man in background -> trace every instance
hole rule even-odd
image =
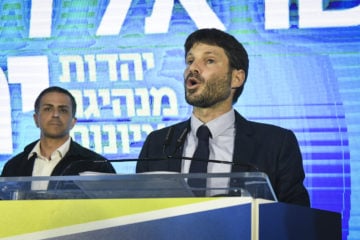
[[[35,124],[40,130],[40,139],[33,142],[26,146],[22,152],[15,156],[6,163],[1,174],[2,177],[19,176],[45,176],[76,175],[85,171],[92,171],[110,173],[116,173],[111,164],[106,162],[104,157],[84,147],[73,141],[69,134],[71,130],[77,122],[75,115],[76,111],[76,101],[70,92],[60,87],[52,86],[42,91],[35,101],[35,112],[33,116]],[[47,187],[46,182],[40,182],[38,184],[45,183],[45,186],[38,186],[35,188],[43,189]],[[103,162],[97,162],[93,160],[103,160]]]

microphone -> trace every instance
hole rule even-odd
[[[80,175],[81,172],[85,172],[87,171],[91,172],[95,172],[107,174],[114,174],[116,173],[112,165],[106,160],[108,159],[93,159],[95,160],[87,159],[78,159],[80,160],[75,160],[71,162],[63,169],[57,174],[55,175],[62,176],[73,176]],[[78,189],[78,188],[74,182],[70,181],[55,181],[49,183],[48,190],[50,189],[54,190],[61,189]]]
[[[188,128],[185,128],[179,137],[176,142],[175,150],[174,150],[173,154],[175,154],[183,144],[185,140],[185,138],[188,132]]]
[[[259,168],[255,165],[248,163],[242,163],[235,161],[236,162],[230,161],[219,160],[213,159],[206,159],[196,158],[184,156],[174,157],[176,156],[167,156],[168,159],[185,160],[194,161],[198,161],[210,163],[226,164],[229,165],[242,167],[248,170],[245,171],[255,171],[255,172],[259,171]]]
[[[173,127],[169,127],[169,129],[166,135],[163,145],[163,152],[166,156],[166,150],[167,148],[170,144],[170,142],[173,136]]]
[[[151,158],[133,159],[125,160],[128,161],[138,161],[136,162],[143,161],[157,161],[169,159],[183,160],[198,161],[210,163],[228,164],[229,165],[236,166],[238,167],[247,169],[247,171],[259,171],[258,167],[249,163],[241,163],[237,161],[227,161],[211,159],[204,159],[196,158],[185,156],[175,156],[175,155],[180,148],[184,143],[187,134],[189,130],[188,126],[184,129],[176,141],[175,148],[171,155],[167,153],[167,149],[170,145],[171,139],[173,136],[174,130],[171,126],[168,131],[164,140],[163,147],[163,152],[166,157],[167,158]],[[114,161],[119,162],[119,160]],[[115,160],[111,160],[109,161],[113,161]]]
[[[74,167],[79,166],[78,164],[87,163],[91,162],[93,164],[109,164],[114,163],[137,162],[145,162],[168,161],[171,159],[190,161],[202,161],[210,163],[227,164],[233,166],[237,166],[237,172],[257,172],[259,171],[258,167],[249,163],[245,163],[233,162],[211,159],[205,159],[197,158],[182,156],[167,156],[155,158],[151,157],[145,158],[135,158],[113,159],[106,159],[84,160],[78,160],[73,162],[67,166],[64,170],[61,175],[64,175]],[[244,187],[241,178],[234,177],[230,177],[229,181],[229,191],[225,193],[220,194],[214,194],[214,196],[242,196],[245,188]],[[48,189],[58,190],[59,189],[78,189],[78,187],[75,183],[67,181],[58,181],[51,185]],[[190,177],[194,178],[204,178],[205,175],[193,176]],[[221,178],[221,176],[212,176],[212,178]],[[179,173],[181,173],[181,169],[179,169]],[[179,140],[182,141],[182,140],[179,136]]]
[[[248,169],[250,171],[259,171],[258,167],[252,164],[248,163],[231,162],[229,161],[210,159],[206,159],[196,158],[184,156],[171,156],[167,156],[162,158],[155,158],[151,157],[147,158],[135,158],[113,159],[109,159],[87,160],[78,160],[67,166],[64,170],[61,175],[64,175],[67,171],[70,168],[79,163],[85,162],[90,163],[88,162],[95,163],[113,163],[132,162],[153,161],[162,161],[172,159],[180,160],[197,161],[212,163],[226,164],[236,166],[244,167]]]
[[[88,159],[81,159],[70,162],[58,175],[60,176],[69,175],[77,175],[81,172],[88,171],[93,171],[107,173],[115,173],[115,171],[112,166],[107,159],[96,159],[92,160]]]
[[[148,162],[155,161],[153,162],[160,161],[165,161],[171,159],[179,160],[192,161],[197,161],[211,163],[225,164],[237,166],[244,167],[250,171],[258,171],[258,169],[255,165],[244,163],[231,162],[222,160],[196,158],[184,156],[165,156],[167,157],[147,158],[135,158],[119,159],[99,160],[94,160],[95,163],[107,163],[105,162],[112,163],[133,162]]]
[[[173,136],[173,129],[174,128],[170,127],[166,135],[163,145],[163,151],[164,155],[168,158],[173,158],[173,155],[178,151],[185,141],[186,135],[188,132],[188,128],[185,128],[180,135],[176,141],[175,147],[174,151],[170,154],[167,153],[167,149],[170,144],[171,140]]]

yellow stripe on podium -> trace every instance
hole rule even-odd
[[[0,238],[42,231],[74,225],[115,218],[142,213],[181,206],[209,201],[215,199],[207,198],[164,198],[150,199],[98,199],[64,200],[26,200],[0,201],[0,211],[1,215],[0,222]]]

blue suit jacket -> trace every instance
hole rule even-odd
[[[239,113],[235,111],[235,124],[236,132],[233,159],[233,162],[238,164],[232,166],[232,172],[244,171],[242,165],[252,165],[257,167],[261,172],[265,172],[269,178],[275,193],[279,201],[301,205],[310,206],[309,196],[307,191],[303,184],[305,176],[303,166],[302,157],[296,137],[292,131],[279,127],[267,124],[252,122],[245,119]],[[183,141],[177,148],[177,141],[183,133],[190,129],[190,119],[171,126],[173,129],[173,135],[170,139],[168,146],[164,150],[164,141],[169,131],[169,127],[154,131],[148,135],[138,158],[157,158],[164,159],[168,155],[175,155],[181,157],[183,149]],[[135,172],[162,171],[168,171],[181,172],[181,160],[174,158],[158,161],[138,161]]]

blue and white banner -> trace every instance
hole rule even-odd
[[[313,207],[340,212],[343,216],[344,239],[360,238],[359,207],[353,199],[360,199],[360,177],[352,171],[360,168],[360,100],[360,1],[347,0],[339,1],[307,0],[290,1],[286,0],[240,1],[224,0],[155,0],[151,1],[133,0],[95,0],[91,1],[69,0],[1,0],[0,5],[0,169],[9,158],[22,150],[25,145],[39,138],[39,131],[33,122],[34,102],[40,91],[49,86],[56,85],[66,88],[75,95],[78,106],[77,114],[78,122],[71,134],[76,141],[111,159],[132,158],[137,156],[146,137],[151,131],[186,119],[190,116],[191,108],[184,100],[183,82],[184,58],[183,44],[187,36],[196,29],[210,27],[222,29],[234,35],[247,49],[250,59],[249,76],[242,96],[234,107],[248,119],[276,124],[294,131],[300,143],[307,177],[305,183],[310,193]],[[118,173],[130,173],[134,171],[134,163],[115,165]]]

